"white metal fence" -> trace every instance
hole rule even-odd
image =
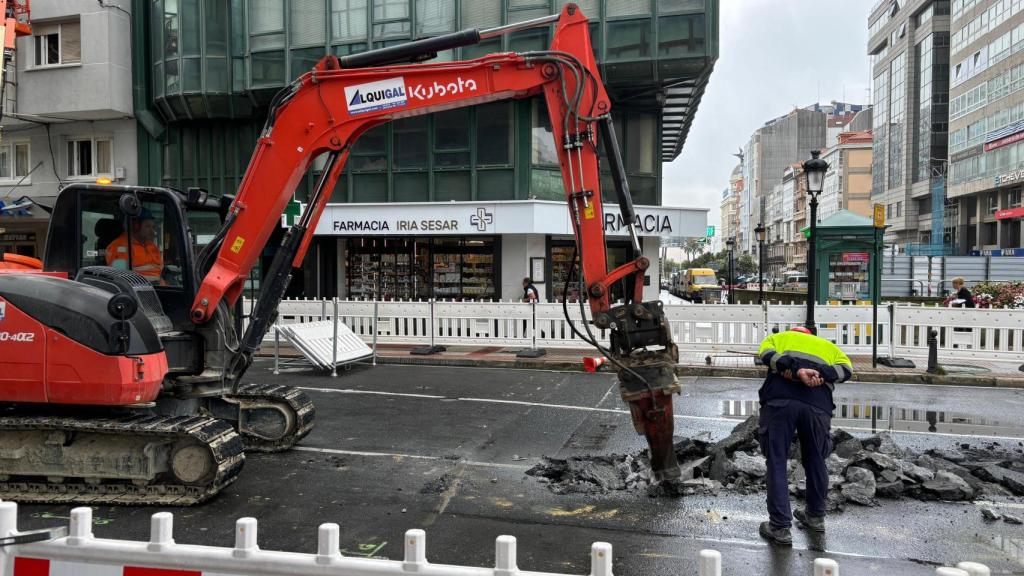
[[[391,301],[364,301],[338,300],[338,319],[364,340],[371,343],[375,330],[378,344],[423,344],[558,348],[587,348],[586,344],[574,334],[564,316],[561,304],[510,302]],[[927,357],[929,330],[936,330],[941,360],[1000,360],[1024,362],[1024,310],[964,309],[891,304],[878,309],[878,352],[882,356]],[[774,329],[784,330],[805,322],[804,305],[711,305],[665,304],[674,339],[682,350],[693,352],[755,351],[765,334]],[[826,305],[815,307],[819,335],[834,341],[849,354],[871,354],[873,344],[872,307]],[[278,324],[331,320],[334,302],[327,300],[291,299],[280,302]],[[567,307],[578,330],[584,330],[578,303]],[[597,338],[607,344],[608,333],[592,327]]]
[[[340,552],[340,527],[335,523],[322,524],[318,529],[316,554],[293,553],[260,549],[258,543],[256,518],[242,518],[236,521],[234,548],[178,544],[173,539],[173,514],[166,512],[152,514],[149,542],[95,538],[92,532],[92,509],[87,507],[73,508],[67,529],[29,533],[17,531],[17,505],[12,502],[0,502],[0,576],[120,576],[125,574],[175,576],[278,576],[283,575],[306,576],[405,576],[409,574],[428,576],[558,576],[521,570],[518,565],[516,539],[510,535],[496,538],[494,568],[433,564],[427,560],[425,531],[413,529],[406,532],[403,541],[403,560],[345,557]],[[589,576],[613,576],[612,546],[598,541],[591,546]],[[698,559],[698,576],[722,576],[722,554],[713,550],[701,550]],[[937,576],[988,576],[991,572],[984,565],[965,562],[954,568],[937,568]],[[839,576],[839,564],[832,559],[818,558],[813,563],[815,576]],[[762,572],[744,569],[733,574],[753,574]]]

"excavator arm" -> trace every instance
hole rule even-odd
[[[547,103],[577,245],[579,272],[574,258],[571,275],[581,284],[596,328],[609,330],[611,347],[602,347],[585,320],[582,330],[572,327],[580,338],[598,347],[618,371],[623,399],[629,403],[636,430],[648,437],[654,471],[669,479],[678,475],[672,444],[672,394],[680,390],[673,370],[678,356],[659,302],[642,302],[643,277],[650,263],[641,256],[631,201],[610,116],[611,105],[594,60],[586,19],[576,5],[568,3],[558,15],[484,31],[470,30],[340,58],[329,56],[275,96],[251,161],[222,230],[199,263],[203,279],[192,307],[192,320],[198,324],[210,321],[222,303],[232,306],[241,295],[244,282],[271,235],[297,184],[317,157],[326,154],[326,161],[308,205],[298,222],[289,229],[263,281],[261,293],[226,377],[236,385],[273,320],[294,268],[300,266],[353,143],[367,130],[392,120],[505,99],[524,98],[543,93]],[[550,50],[524,53],[501,53],[461,62],[397,64],[428,59],[441,50],[472,44],[492,36],[556,22]],[[611,271],[607,270],[597,141],[601,133],[634,250],[632,261]],[[609,288],[624,279],[631,288],[625,303],[612,306]]]

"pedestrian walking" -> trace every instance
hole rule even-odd
[[[956,293],[955,295],[954,306],[958,307],[975,308],[975,303],[972,294],[966,287],[964,278],[960,277],[956,277],[952,281],[953,288]]]
[[[770,335],[760,344],[759,355],[764,365],[769,367],[768,374],[759,392],[760,405],[759,438],[767,466],[767,504],[769,520],[760,525],[759,533],[772,544],[792,546],[791,526],[792,520],[787,473],[790,449],[795,433],[800,442],[800,456],[806,477],[806,509],[797,509],[795,516],[802,527],[817,532],[825,531],[826,500],[828,491],[828,474],[825,461],[832,449],[830,429],[833,409],[833,392],[835,384],[848,380],[852,375],[852,365],[848,357],[834,343],[811,334],[804,326],[788,331]]]
[[[528,277],[523,279],[522,284],[524,292],[523,297],[523,302],[528,302],[539,301],[539,293],[537,289],[530,278]]]

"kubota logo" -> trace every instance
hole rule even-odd
[[[409,86],[409,96],[416,99],[423,100],[428,100],[436,96],[456,95],[477,90],[477,83],[472,79],[465,80],[458,76],[456,80],[448,83],[440,83],[436,81],[431,85],[417,84],[415,87]]]

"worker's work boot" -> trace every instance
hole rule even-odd
[[[781,546],[792,546],[792,538],[790,529],[786,528],[776,528],[771,526],[770,522],[766,521],[760,524],[759,532],[761,536],[773,544]]]
[[[794,516],[800,525],[808,530],[821,533],[825,532],[825,526],[824,517],[809,516],[804,509],[798,509],[794,511]]]

